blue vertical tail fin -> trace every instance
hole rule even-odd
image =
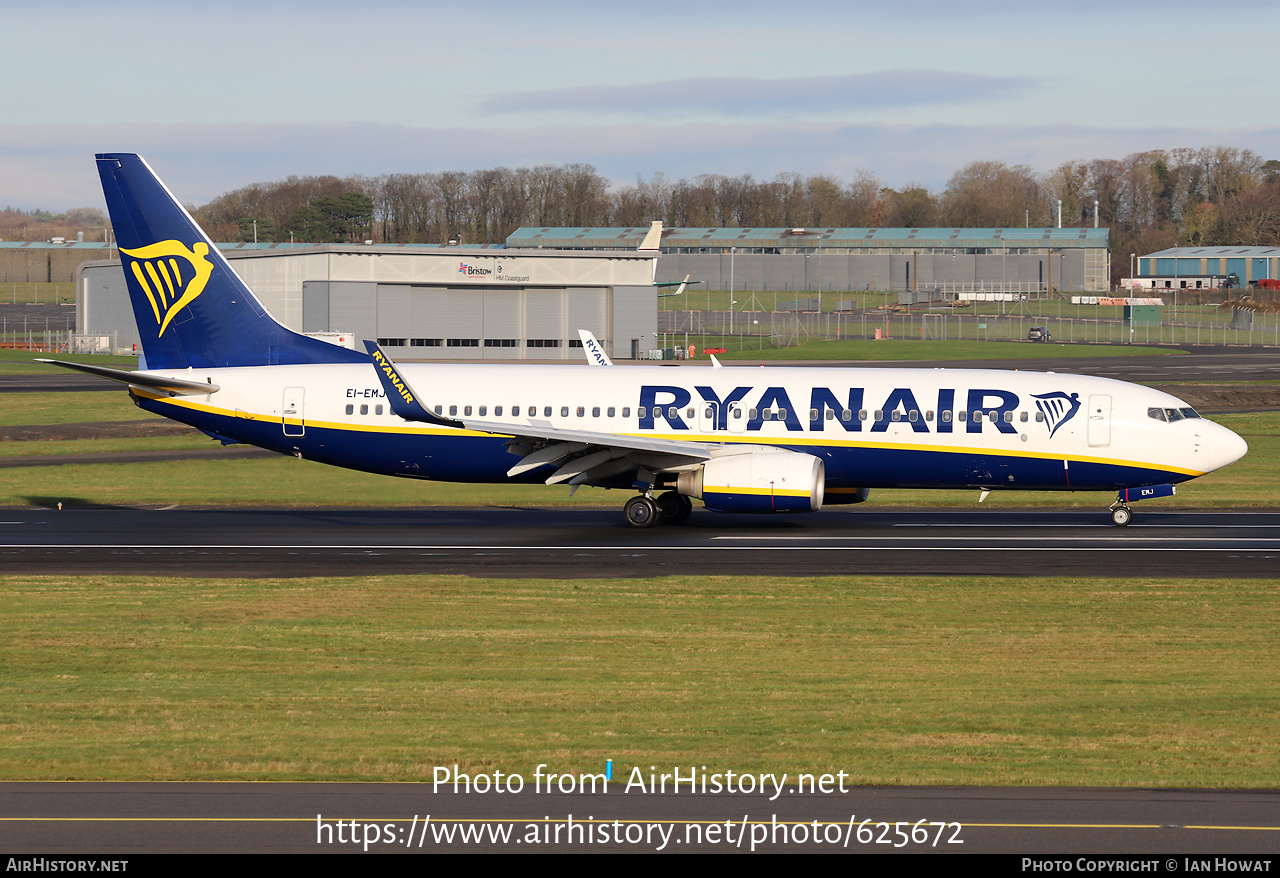
[[[354,362],[369,362],[363,354],[299,334],[276,322],[237,275],[206,235],[140,156],[126,153],[97,154],[97,164],[148,369]]]

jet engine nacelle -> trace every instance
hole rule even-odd
[[[823,504],[825,468],[822,460],[812,455],[785,450],[771,449],[755,452],[729,455],[711,459],[696,470],[678,474],[677,489],[680,494],[701,499],[706,507],[717,511],[754,513],[818,511]]]

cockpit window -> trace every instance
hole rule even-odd
[[[1198,419],[1201,417],[1192,407],[1174,408],[1164,408],[1152,407],[1148,409],[1148,416],[1154,419],[1171,423],[1184,419]]]

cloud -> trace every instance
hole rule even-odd
[[[1280,158],[1280,129],[1108,128],[1073,126],[842,125],[812,122],[761,124],[695,122],[682,125],[645,124],[496,130],[348,124],[344,125],[185,125],[0,126],[0,205],[55,210],[104,205],[93,160],[95,151],[140,151],[183,202],[200,204],[247,183],[282,179],[290,175],[333,174],[338,176],[531,166],[539,164],[590,163],[611,180],[625,184],[658,171],[677,179],[706,174],[773,176],[783,171],[831,175],[847,180],[864,168],[896,188],[913,181],[940,190],[954,171],[973,160],[993,159],[1046,171],[1067,160],[1118,158],[1143,150],[1223,145],[1252,149],[1267,158]]]
[[[626,85],[592,85],[492,95],[480,104],[479,110],[490,113],[544,112],[550,110],[590,111],[612,113],[714,113],[737,116],[765,114],[791,116],[799,114],[945,104],[1006,98],[1023,93],[1039,83],[1034,78],[983,75],[963,72],[926,70],[896,70],[857,74],[769,79],[738,77],[705,77]]]

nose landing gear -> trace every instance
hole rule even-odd
[[[1132,511],[1125,505],[1113,505],[1110,509],[1110,515],[1112,523],[1117,526],[1127,526],[1130,522],[1132,518]]]

